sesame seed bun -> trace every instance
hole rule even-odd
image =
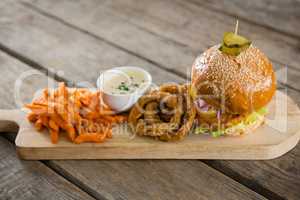
[[[226,112],[240,114],[250,113],[266,105],[270,101],[274,94],[276,89],[276,80],[272,65],[268,58],[257,48],[252,45],[237,56],[232,56],[224,53],[219,50],[219,45],[217,45],[212,47],[199,56],[195,61],[192,68],[192,85],[196,90],[198,95],[207,102],[207,103],[217,107],[224,108]]]

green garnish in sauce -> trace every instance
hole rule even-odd
[[[125,91],[129,91],[129,88],[123,81],[118,87],[119,90]]]
[[[121,91],[127,91],[125,92],[132,90],[129,88],[138,88],[140,85],[138,83],[134,83],[128,84],[124,82],[121,82],[119,86],[116,88]]]

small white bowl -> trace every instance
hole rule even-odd
[[[126,111],[132,107],[143,94],[145,94],[150,87],[152,83],[152,78],[149,72],[146,71],[141,68],[132,66],[124,66],[122,67],[117,67],[103,72],[99,77],[97,81],[97,86],[102,93],[102,98],[105,104],[115,111],[117,112],[121,112]],[[144,81],[142,85],[135,90],[134,91],[134,92],[123,94],[118,94],[110,92],[105,89],[105,85],[106,81],[110,81],[117,76],[121,75],[129,79],[130,78],[128,74],[127,73],[130,72],[136,72],[143,76]]]

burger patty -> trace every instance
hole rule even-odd
[[[217,111],[215,114],[202,112],[197,112],[197,114],[196,118],[198,122],[198,124],[202,124],[202,125],[206,123],[209,127],[214,127],[219,128],[217,127],[221,125],[223,128],[227,128],[235,125],[238,124],[246,119],[246,115],[242,115],[236,114],[237,115],[223,113],[219,116],[221,117],[217,117]]]

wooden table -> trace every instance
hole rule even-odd
[[[156,84],[169,81],[184,82],[188,76],[191,65],[195,57],[209,47],[220,42],[224,31],[232,31],[237,15],[240,21],[240,32],[249,38],[270,57],[277,72],[279,89],[285,90],[300,105],[300,2],[295,0],[285,1],[276,0],[266,1],[255,0],[250,2],[235,0],[212,1],[182,0],[152,0],[118,0],[112,1],[94,0],[0,0],[0,71],[1,79],[0,98],[0,108],[5,109],[18,107],[14,97],[14,88],[21,76],[29,72],[36,74],[23,81],[20,97],[24,102],[29,101],[35,91],[44,87],[51,82],[64,81],[71,85],[84,86],[95,85],[96,79],[100,72],[113,66],[130,65],[142,66],[152,74]],[[290,152],[278,159],[266,161],[162,160],[141,160],[45,161],[21,161],[16,155],[13,141],[16,130],[9,129],[11,133],[1,134],[0,141],[0,199],[155,199],[300,199],[300,145]],[[285,76],[284,65],[288,65],[287,80]]]

